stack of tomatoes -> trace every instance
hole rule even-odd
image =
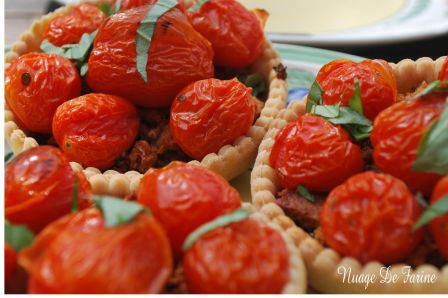
[[[327,198],[319,212],[320,230],[326,244],[343,255],[353,257],[364,263],[375,261],[390,264],[406,260],[421,242],[424,233],[421,227],[428,223],[440,254],[448,258],[448,217],[443,211],[448,203],[448,188],[447,131],[448,115],[446,83],[448,58],[439,75],[439,80],[430,84],[422,92],[416,92],[402,101],[397,101],[397,91],[395,79],[392,69],[384,60],[366,60],[358,63],[343,59],[331,62],[321,68],[308,96],[306,113],[282,129],[276,137],[270,157],[270,163],[276,171],[282,187],[296,193],[295,200],[308,200],[307,205],[315,203],[314,196]]]
[[[101,170],[110,169],[121,155],[132,147],[137,138],[141,120],[138,111],[144,108],[163,110],[171,109],[170,122],[171,137],[190,158],[199,159],[233,142],[248,131],[255,119],[255,104],[251,89],[237,80],[221,80],[214,78],[216,67],[230,69],[235,75],[245,71],[260,56],[264,43],[262,21],[253,13],[234,0],[221,0],[199,1],[188,9],[175,0],[122,0],[97,5],[86,3],[75,6],[67,15],[55,17],[45,30],[41,47],[45,51],[26,54],[13,61],[6,72],[5,83],[6,103],[20,126],[49,144],[57,144],[68,158],[86,167],[95,167]],[[105,9],[109,16],[99,8]]]

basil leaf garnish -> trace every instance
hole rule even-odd
[[[14,153],[12,152],[10,152],[5,155],[5,159],[4,160],[5,164],[7,164],[12,161],[14,157]]]
[[[104,218],[106,227],[113,227],[130,222],[134,219],[136,215],[145,210],[143,206],[139,204],[134,202],[128,201],[110,196],[102,195],[94,195],[93,199],[97,208],[101,210]]]
[[[83,34],[78,44],[68,44],[58,47],[54,45],[46,39],[42,42],[40,46],[43,51],[47,53],[57,54],[65,57],[73,61],[76,66],[80,68],[80,72],[81,76],[85,75],[87,71],[87,61],[95,39],[98,29],[90,34],[86,33]]]
[[[413,97],[414,99],[427,95],[431,93],[438,92],[447,92],[448,90],[448,80],[444,80],[442,81],[438,80],[431,83],[424,89],[418,93]]]
[[[308,190],[305,186],[301,185],[298,185],[296,189],[296,193],[300,196],[308,200],[309,201],[314,203],[315,202],[315,198],[314,197]]]
[[[308,113],[310,113],[313,106],[318,105],[322,105],[322,95],[323,91],[319,83],[315,80],[310,88],[310,90],[307,98],[306,111]]]
[[[245,75],[239,75],[238,74],[237,79],[246,86],[252,88],[252,95],[256,97],[260,95],[265,91],[266,87],[265,83],[262,76],[258,73],[253,73],[255,74]]]
[[[365,115],[363,113],[363,109],[361,95],[360,84],[358,79],[356,77],[354,80],[354,93],[352,97],[348,99],[348,106],[361,115]]]
[[[231,223],[237,222],[245,219],[250,215],[245,209],[241,208],[222,216],[218,217],[211,221],[207,223],[202,225],[188,235],[183,244],[182,249],[184,251],[188,250],[201,236],[208,232],[227,225]]]
[[[116,0],[115,6],[113,12],[114,15],[116,13],[120,10],[121,6],[121,0]]]
[[[417,192],[415,196],[416,199],[420,206],[425,209],[429,207],[428,203],[425,199],[421,192]]]
[[[433,220],[443,215],[448,212],[448,195],[445,195],[439,200],[433,204],[427,209],[425,211],[414,225],[412,230],[415,231],[421,227],[427,224]]]
[[[412,169],[416,171],[429,172],[441,174],[448,174],[448,105],[441,115],[439,119],[433,122],[426,131],[419,144],[417,160],[412,164]]]
[[[109,3],[105,2],[102,2],[98,4],[97,7],[108,16],[112,15],[114,12],[114,10]]]
[[[156,28],[157,23],[158,19],[166,13],[171,9],[179,3],[175,0],[159,0],[150,9],[145,17],[141,22],[137,30],[136,39],[136,63],[137,69],[140,75],[146,84],[148,82],[147,69],[149,51],[153,35]]]
[[[208,2],[210,1],[208,0],[198,0],[193,6],[189,8],[189,11],[195,12],[199,10],[202,6],[203,5]]]
[[[17,252],[28,246],[33,242],[34,238],[34,234],[24,225],[15,225],[5,222],[5,241]]]

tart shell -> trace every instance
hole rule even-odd
[[[209,154],[200,161],[192,160],[191,164],[203,166],[211,170],[229,180],[239,175],[248,169],[253,163],[256,157],[258,147],[270,124],[285,105],[288,93],[286,78],[273,69],[281,65],[281,58],[270,42],[266,39],[263,51],[257,61],[251,66],[250,70],[261,74],[267,84],[269,92],[264,106],[259,117],[246,134],[236,139],[232,145],[225,145],[218,152]],[[110,170],[103,173],[93,167],[84,169],[78,164],[72,161],[72,165],[75,170],[84,170],[93,188],[96,193],[107,193],[119,196],[126,196],[135,190],[142,175],[134,171],[123,174]],[[35,21],[29,29],[21,34],[19,40],[12,44],[11,49],[5,56],[5,70],[9,67],[12,62],[20,56],[33,51],[40,51],[40,45],[43,39],[43,35],[51,20],[58,16],[68,14],[75,5],[71,4],[60,8]],[[26,131],[21,129],[14,119],[12,112],[5,106],[5,138],[15,156],[16,155],[38,145],[37,141],[33,138],[28,136]]]
[[[406,283],[408,270],[405,264],[395,264],[391,266],[391,274],[397,274],[399,278],[396,283],[381,283],[382,277],[379,271],[385,266],[378,262],[370,262],[364,265],[354,258],[342,256],[332,249],[323,246],[299,227],[294,224],[290,228],[294,241],[301,253],[307,269],[309,283],[312,288],[323,293],[448,293],[448,263],[440,269],[428,264],[423,264],[411,270],[410,274],[433,274],[437,277],[434,283]],[[262,209],[275,203],[277,193],[282,189],[274,169],[269,165],[269,159],[275,137],[281,128],[306,112],[306,97],[302,100],[294,102],[280,112],[277,118],[273,121],[260,146],[253,170],[251,174],[251,184],[252,202],[255,208]],[[394,71],[397,80],[398,92],[403,93],[413,92],[423,81],[429,83],[437,79],[437,76],[446,57],[441,57],[435,61],[429,58],[421,58],[415,61],[408,59],[403,60],[396,64],[390,64]],[[376,280],[365,287],[366,283],[349,283],[347,279],[343,280],[343,269],[351,269],[351,276],[376,275]],[[279,206],[275,211],[277,216],[284,215],[283,211]]]

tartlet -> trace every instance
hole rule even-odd
[[[287,84],[284,70],[278,53],[269,41],[265,39],[265,43],[261,54],[257,60],[249,67],[249,71],[259,73],[266,83],[268,91],[267,99],[259,116],[246,134],[239,137],[230,145],[226,145],[216,152],[208,154],[201,161],[194,160],[190,163],[203,166],[221,175],[229,180],[244,172],[253,162],[256,156],[257,149],[270,123],[284,106],[287,98]],[[103,193],[107,192],[119,196],[124,196],[134,191],[142,174],[132,170],[124,174],[111,170],[102,173],[98,169],[92,168],[83,169],[81,165],[72,161],[72,165],[75,170],[83,170],[91,183],[94,191],[98,193]],[[58,16],[66,15],[73,9],[74,5],[62,7],[34,22],[30,29],[22,33],[18,41],[12,44],[10,52],[5,54],[5,70],[9,67],[12,62],[20,56],[33,51],[40,51],[40,45],[45,31],[51,21]],[[31,148],[39,145],[35,138],[31,137],[29,133],[18,125],[11,111],[5,108],[5,132],[6,140],[11,148],[12,152],[16,155]]]
[[[383,283],[375,282],[370,284],[366,290],[365,283],[344,283],[342,275],[338,275],[338,268],[342,266],[350,268],[352,275],[361,274],[377,274],[384,265],[378,262],[369,262],[364,265],[354,258],[342,256],[334,250],[324,246],[301,228],[293,224],[292,230],[296,230],[295,242],[298,246],[304,259],[309,278],[309,283],[315,290],[326,293],[448,293],[448,264],[439,269],[432,265],[424,264],[412,269],[412,273],[423,274],[435,274],[437,278],[435,283],[413,284],[404,284],[403,270],[406,264],[392,264],[391,272],[400,276],[398,283]],[[278,117],[271,125],[260,146],[257,158],[251,176],[251,185],[252,201],[257,209],[275,203],[277,194],[282,188],[276,173],[270,164],[269,160],[275,137],[281,128],[305,113],[306,109],[306,97],[302,101],[294,102],[279,113]],[[429,58],[421,58],[415,61],[406,59],[396,64],[389,63],[395,74],[399,94],[408,94],[420,86],[422,82],[429,83],[436,80],[439,72],[446,57],[441,57],[435,61]],[[279,206],[275,211],[278,215],[285,214]],[[293,222],[289,217],[288,221]]]

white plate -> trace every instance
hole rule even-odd
[[[442,35],[448,33],[448,0],[442,0],[312,0],[239,0],[249,8],[263,8],[269,11],[270,15],[267,25],[268,36],[273,42],[293,43],[318,46],[346,46],[390,44],[422,39]]]

